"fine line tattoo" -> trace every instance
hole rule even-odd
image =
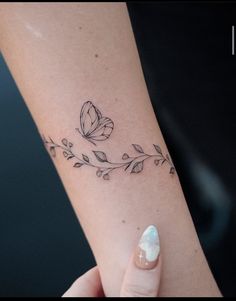
[[[138,154],[135,156],[129,156],[126,152],[122,156],[123,161],[119,162],[113,162],[109,161],[105,152],[101,151],[93,151],[94,156],[92,158],[85,154],[77,155],[73,150],[73,144],[65,138],[62,139],[61,144],[55,143],[50,136],[47,140],[43,135],[43,141],[49,148],[52,157],[56,157],[56,149],[60,149],[67,160],[74,159],[73,167],[78,168],[84,166],[88,166],[96,169],[96,175],[103,178],[105,180],[110,180],[110,173],[116,170],[121,169],[128,171],[135,174],[140,173],[143,169],[145,160],[153,158],[155,166],[160,166],[164,164],[168,164],[170,168],[169,173],[174,175],[175,169],[171,160],[168,154],[164,155],[158,145],[153,145],[156,152],[155,154],[149,154],[145,153],[140,145],[136,144],[132,144],[133,148]],[[94,158],[96,162],[94,164]]]
[[[80,115],[80,129],[78,128],[75,129],[81,134],[83,138],[87,139],[90,142],[95,145],[95,141],[103,141],[109,138],[112,132],[114,127],[114,123],[113,122],[110,118],[102,116],[101,112],[98,109],[91,101],[88,101],[83,104]]]
[[[175,173],[175,168],[168,154],[164,155],[159,145],[153,144],[155,152],[154,154],[147,154],[139,144],[131,144],[137,154],[136,156],[131,156],[126,153],[123,154],[120,162],[109,161],[106,153],[102,151],[93,150],[93,155],[92,157],[82,153],[81,155],[76,154],[73,149],[73,143],[64,137],[58,145],[51,137],[46,138],[42,135],[43,142],[48,149],[52,157],[56,158],[56,150],[61,150],[64,157],[68,160],[73,160],[73,167],[78,168],[86,166],[96,169],[96,175],[106,180],[110,180],[110,174],[114,171],[120,169],[127,171],[131,174],[137,174],[143,171],[145,161],[149,159],[153,159],[153,163],[157,166],[161,166],[168,163],[170,175]],[[85,139],[95,145],[96,145],[94,141],[103,141],[108,139],[114,127],[113,121],[107,117],[103,117],[100,111],[95,107],[91,101],[87,101],[83,106],[81,110],[80,119],[81,132],[77,129]]]

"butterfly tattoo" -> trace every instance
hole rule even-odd
[[[114,123],[110,118],[102,116],[101,112],[99,110],[91,101],[88,101],[83,104],[80,114],[80,129],[78,128],[75,129],[82,135],[83,139],[84,138],[88,141],[95,145],[96,145],[95,141],[103,141],[109,138],[112,132],[114,127]]]

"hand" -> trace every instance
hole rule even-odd
[[[157,297],[160,283],[161,267],[160,245],[158,232],[155,226],[151,225],[144,231],[136,249],[131,257],[126,270],[120,292],[120,297]],[[67,292],[62,297],[104,297],[104,294],[100,277],[98,267],[94,267],[75,281]]]

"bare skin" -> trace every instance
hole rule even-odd
[[[0,3],[0,47],[3,55],[31,113],[41,135],[52,138],[59,144],[64,137],[73,143],[73,148],[81,157],[84,153],[92,158],[94,151],[102,151],[115,162],[120,162],[122,154],[138,155],[132,144],[139,144],[147,154],[154,152],[153,144],[157,144],[166,156],[168,152],[153,110],[145,83],[127,9],[125,3]],[[70,160],[66,160],[62,152],[57,152],[57,156],[53,159],[66,191],[81,224],[95,256],[100,273],[104,291],[107,296],[119,296],[123,277],[130,255],[141,232],[150,223],[157,225],[162,242],[162,263],[163,269],[159,296],[217,296],[221,295],[204,256],[180,185],[177,173],[170,175],[168,163],[155,167],[152,159],[146,161],[141,173],[130,173],[118,168],[109,180],[96,176],[96,170],[87,166],[74,168]],[[110,137],[93,145],[76,130],[80,124],[80,114],[83,104],[90,99],[97,106],[104,116],[109,117],[115,125]]]
[[[158,231],[154,225],[149,225],[144,232],[130,258],[123,278],[119,297],[157,297],[159,292],[161,273],[161,266],[160,243],[158,233]],[[94,267],[76,280],[64,294],[63,297],[105,297],[98,268]],[[154,251],[155,255],[152,259],[152,261],[148,261],[146,256]],[[144,241],[151,241],[151,244],[143,244]],[[144,250],[139,246],[145,246],[145,250]]]

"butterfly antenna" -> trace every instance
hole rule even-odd
[[[80,132],[79,128],[74,128],[81,134],[84,138],[84,135]]]

